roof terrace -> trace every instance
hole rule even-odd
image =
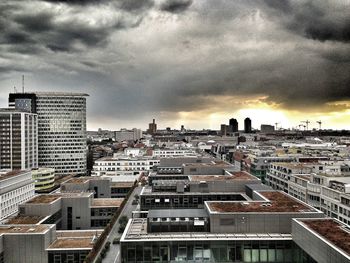
[[[238,201],[221,201],[219,202],[215,201],[211,201],[207,202],[208,207],[211,212],[218,213],[230,213],[253,212],[266,212],[270,213],[297,212],[309,212],[318,211],[311,207],[287,195],[282,192],[274,191],[267,192],[260,192],[259,194],[263,196],[266,201],[236,202]]]
[[[33,198],[26,202],[26,203],[33,204],[46,204],[51,203],[57,200],[62,197],[61,195],[57,195],[43,194],[44,195],[39,195]]]
[[[345,228],[345,225],[343,225],[339,223],[332,219],[316,219],[308,220],[310,219],[306,220],[301,220],[307,227],[314,231],[330,242],[350,255],[350,234],[349,229]]]

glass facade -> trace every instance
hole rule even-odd
[[[145,263],[152,262],[186,262],[190,263],[209,262],[271,262],[316,263],[292,241],[203,241],[199,240],[197,241],[175,241],[153,242],[129,242],[121,244],[122,263],[132,263],[141,262]]]

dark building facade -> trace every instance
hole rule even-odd
[[[238,123],[237,119],[232,118],[229,120],[229,125],[231,133],[232,132],[238,132]]]
[[[244,123],[244,132],[246,133],[250,133],[252,132],[252,128],[251,119],[249,118],[245,118]]]

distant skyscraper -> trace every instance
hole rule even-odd
[[[32,93],[12,93],[9,97],[9,106],[18,109],[29,111],[38,115],[38,161],[40,167],[48,167],[55,168],[56,174],[60,175],[73,174],[86,174],[86,153],[87,149],[86,140],[86,98],[87,94],[75,93],[51,92],[34,92]]]
[[[152,123],[149,123],[149,126],[148,133],[153,135],[154,134],[157,132],[157,123],[156,125],[155,120],[154,118]]]
[[[238,121],[236,119],[232,118],[229,120],[229,125],[231,133],[232,132],[238,132]]]
[[[244,132],[247,133],[251,133],[252,129],[251,120],[250,118],[246,118],[244,121]]]
[[[24,112],[14,109],[0,109],[0,169],[8,169],[13,170],[17,169],[22,170],[30,169],[38,167],[38,126],[37,115],[29,112]]]

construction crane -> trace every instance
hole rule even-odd
[[[321,130],[322,121],[320,120],[316,122],[319,124],[319,130]]]
[[[301,121],[301,122],[306,124],[306,129],[308,132],[308,126],[311,122],[308,120],[304,121]]]

